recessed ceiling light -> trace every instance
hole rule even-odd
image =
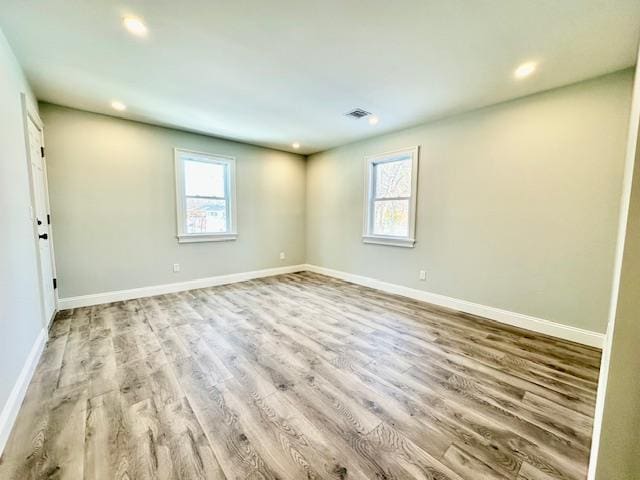
[[[372,116],[368,119],[368,123],[371,125],[375,125],[379,123],[379,119],[376,115]]]
[[[123,111],[127,109],[126,105],[119,101],[112,101],[111,104],[112,108],[113,108],[118,111]]]
[[[128,16],[123,19],[123,22],[126,28],[133,34],[137,36],[145,36],[148,30],[146,26],[139,18]]]
[[[292,148],[297,149],[301,148],[300,147],[300,143],[296,142],[295,141],[292,145]]]
[[[515,78],[520,79],[527,77],[533,73],[536,69],[537,65],[535,62],[527,62],[518,66],[514,72]]]

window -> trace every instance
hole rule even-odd
[[[363,242],[408,247],[413,247],[415,240],[415,227],[417,176],[419,147],[412,148],[373,156],[365,159],[365,208]]]
[[[178,231],[178,242],[193,242],[235,240],[237,236],[236,227],[235,202],[235,158],[222,156],[176,149],[175,154]]]

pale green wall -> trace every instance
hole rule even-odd
[[[53,218],[55,255],[61,297],[66,297],[170,283],[218,275],[303,263],[305,256],[305,159],[301,156],[263,148],[41,103],[40,110],[45,126],[49,187]],[[237,241],[177,244],[173,147],[233,156],[237,158],[238,236]],[[172,273],[173,263],[181,263],[181,273]],[[287,253],[285,262],[278,259],[281,251]]]
[[[37,111],[33,98],[16,59],[0,30],[0,222],[3,231],[0,237],[0,411],[1,413],[35,342],[44,325],[39,290],[38,263],[30,210],[31,202],[21,96],[22,92]],[[0,435],[0,451],[5,438]]]
[[[596,480],[640,480],[640,356],[639,352],[640,332],[640,77],[635,79],[634,100],[632,106],[628,153],[628,171],[625,181],[632,184],[624,190],[623,199],[621,240],[624,240],[620,269],[619,285],[615,318],[609,327],[609,335],[613,330],[613,335],[609,338],[603,354],[603,367],[600,378],[597,411],[603,405],[601,423],[599,427],[597,417],[594,435],[592,458],[597,459]],[[627,200],[629,208],[627,213],[625,206]]]
[[[604,332],[607,319],[633,72],[629,70],[600,78],[352,144],[309,156],[307,168],[307,262],[314,264],[529,315],[593,331]],[[363,157],[412,145],[421,145],[418,195],[417,242],[414,249],[365,244],[361,242],[363,197]],[[418,270],[427,270],[428,281],[418,281]]]
[[[639,351],[640,337],[640,154],[636,158],[636,163],[627,229],[620,287],[608,379],[597,473],[597,479],[636,480],[640,479],[640,355]]]

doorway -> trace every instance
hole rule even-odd
[[[32,202],[31,210],[39,260],[39,269],[44,317],[47,327],[53,318],[57,309],[57,280],[55,276],[55,269],[52,240],[51,217],[50,212],[46,168],[46,162],[44,146],[42,122],[37,115],[26,108],[26,102],[22,99],[25,106],[29,169],[31,178]]]

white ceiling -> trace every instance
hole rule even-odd
[[[301,142],[301,153],[310,153],[435,118],[564,85],[633,65],[640,32],[640,0],[138,0],[0,0],[0,23],[39,99],[105,114],[116,114],[109,103],[116,98],[129,106],[120,116],[292,151],[291,142]],[[135,38],[122,27],[122,16],[131,14],[141,17],[150,29],[147,38]],[[540,61],[538,71],[526,80],[516,81],[511,74],[517,65],[526,60]],[[377,126],[342,115],[357,106],[380,116]]]

